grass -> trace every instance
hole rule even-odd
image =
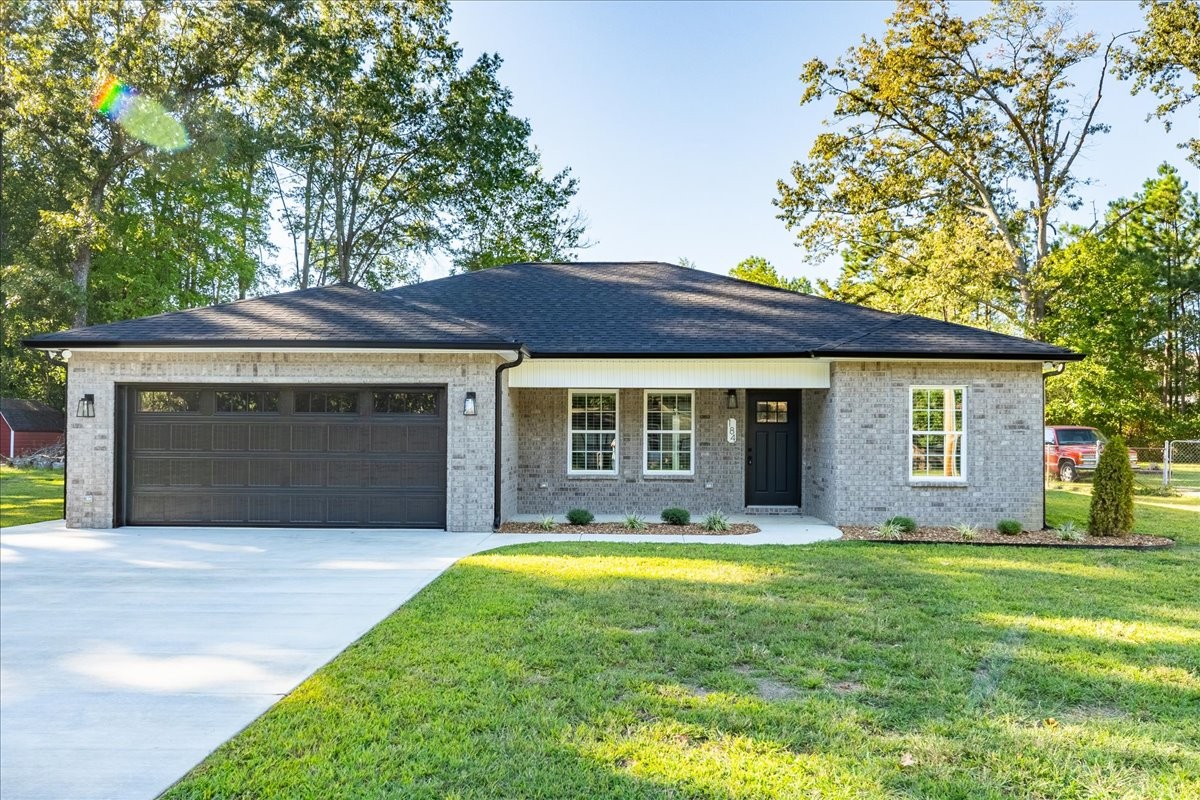
[[[20,468],[0,466],[0,528],[63,518],[63,470]]]
[[[445,798],[901,798],[1175,798],[1200,795],[1200,526],[1193,508],[1144,508],[1139,504],[1139,531],[1179,536],[1183,547],[1158,552],[1036,550],[945,545],[901,549],[846,541],[802,548],[590,543],[521,545],[478,555],[460,562],[167,791],[166,798],[366,797]],[[1051,520],[1086,516],[1086,496],[1054,491]]]
[[[1184,495],[1176,497],[1135,496],[1135,532],[1169,537],[1186,546],[1200,546],[1200,495]],[[1070,519],[1083,531],[1087,525],[1091,486],[1085,483],[1056,484],[1064,488],[1048,490],[1046,496],[1046,515],[1051,528]]]

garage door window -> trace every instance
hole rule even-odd
[[[335,413],[358,414],[359,394],[354,391],[297,391],[294,396],[295,408],[296,413]]]
[[[437,392],[401,392],[387,391],[387,392],[373,392],[373,405],[375,413],[434,415],[438,415],[437,398]]]
[[[216,391],[215,396],[215,409],[217,413],[251,413],[258,412],[273,413],[279,411],[279,392],[271,391]]]
[[[200,411],[200,390],[193,391],[139,391],[137,398],[137,410],[146,413],[195,413]]]

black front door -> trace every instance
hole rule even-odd
[[[746,477],[746,505],[799,506],[800,428],[800,396],[798,391],[776,390],[749,390],[747,394]]]

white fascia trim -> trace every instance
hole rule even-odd
[[[53,352],[68,351],[72,353],[89,352],[124,353],[223,353],[240,354],[253,353],[358,354],[380,353],[393,354],[479,354],[496,355],[509,360],[516,359],[517,350],[444,349],[392,348],[304,347],[283,347],[277,346],[255,347],[197,347],[163,346],[101,347],[84,347],[72,346],[61,348],[37,348]]]

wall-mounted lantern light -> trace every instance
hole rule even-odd
[[[738,404],[736,390],[731,389],[727,391],[727,409],[738,409]]]
[[[476,415],[476,392],[467,392],[465,396],[463,410],[464,415],[471,416]]]
[[[95,417],[95,403],[93,394],[84,394],[77,404],[77,417],[84,418],[91,418]]]

